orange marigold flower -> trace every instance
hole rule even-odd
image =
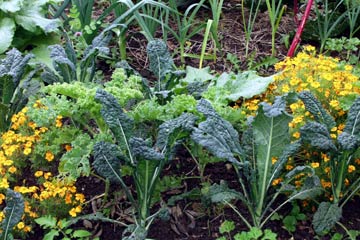
[[[348,168],[348,172],[351,173],[356,170],[355,166],[353,165],[349,165]]]
[[[48,151],[47,151],[45,155],[45,159],[50,162],[54,159],[54,154],[52,152]]]
[[[65,150],[68,151],[70,151],[72,148],[72,146],[67,144],[65,146]]]
[[[278,179],[274,179],[272,182],[272,185],[275,186],[279,184],[282,180],[282,178],[276,178]]]

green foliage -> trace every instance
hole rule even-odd
[[[12,235],[11,233],[13,228],[21,219],[24,212],[24,200],[21,194],[10,189],[7,189],[6,198],[6,206],[4,209],[5,217],[3,221],[2,222],[1,227],[2,233],[1,231],[0,239],[4,239],[5,240],[9,239],[13,239]]]
[[[282,221],[287,231],[291,232],[295,232],[296,230],[296,226],[298,222],[306,219],[306,215],[300,212],[300,207],[296,204],[293,201],[292,205],[292,209],[290,213],[284,217]]]
[[[234,236],[234,240],[249,240],[247,239],[256,240],[276,240],[277,238],[277,234],[268,229],[265,229],[263,232],[261,229],[254,227],[252,227],[248,232],[242,231],[244,232],[239,233]]]
[[[54,45],[49,47],[51,51],[50,56],[52,60],[53,65],[56,72],[53,71],[49,68],[45,68],[42,76],[43,80],[49,84],[56,82],[63,82],[70,83],[74,81],[78,81],[86,83],[95,82],[96,60],[99,55],[106,55],[110,52],[107,46],[112,37],[111,33],[105,32],[101,32],[98,36],[93,39],[92,44],[87,47],[84,51],[82,59],[77,63],[76,55],[75,51],[69,39],[65,39],[67,40],[65,48],[60,45]]]
[[[165,42],[161,40],[153,40],[148,43],[147,48],[147,53],[149,58],[150,64],[149,68],[154,74],[158,79],[160,81],[164,78],[167,73],[171,72],[173,68],[173,64],[174,64]]]
[[[21,110],[25,105],[27,103],[28,97],[36,93],[40,87],[39,83],[31,78],[35,75],[35,70],[31,72],[26,76],[26,68],[29,61],[33,56],[29,54],[23,57],[21,53],[17,49],[13,49],[7,52],[6,58],[0,60],[0,115],[2,116],[0,120],[0,132],[7,130],[10,124],[10,120],[13,114],[14,114]]]
[[[65,219],[58,220],[54,217],[50,215],[49,215],[47,216],[43,216],[36,219],[35,220],[36,223],[40,225],[43,229],[49,230],[44,236],[43,240],[49,240],[58,239],[56,238],[62,236],[62,239],[68,240],[73,239],[86,240],[91,239],[92,233],[86,230],[75,230],[69,227],[73,224],[71,220],[69,221]],[[94,238],[97,239],[99,238]]]
[[[358,149],[360,140],[358,117],[360,112],[360,98],[357,98],[351,107],[348,113],[344,131],[337,138],[337,142],[330,137],[327,127],[320,117],[314,119],[321,122],[308,122],[300,129],[302,141],[326,154],[330,157],[329,165],[330,169],[331,192],[333,196],[333,203],[325,202],[321,203],[318,210],[314,216],[313,222],[315,229],[318,234],[329,231],[341,217],[342,208],[347,201],[360,189],[359,180],[354,181],[349,187],[344,184],[344,180],[349,177],[348,168],[353,162],[355,157],[354,154]],[[314,113],[324,112],[321,105],[317,105],[319,110]],[[307,102],[309,98],[302,98],[307,108],[309,106]],[[311,95],[310,93],[306,93],[307,95]],[[313,95],[310,99],[314,99]]]
[[[317,234],[322,235],[327,232],[334,226],[337,221],[339,221],[342,215],[342,209],[338,207],[338,205],[327,202],[323,202],[319,205],[318,209],[314,215],[313,219],[313,223],[314,229]]]
[[[301,167],[296,168],[287,175],[282,185],[275,194],[271,194],[272,190],[270,191],[273,181],[278,177],[287,159],[298,151],[300,147],[300,142],[290,143],[288,124],[292,118],[285,112],[286,102],[286,96],[282,97],[277,97],[273,105],[262,103],[256,116],[250,122],[250,127],[243,133],[242,142],[240,144],[238,134],[231,124],[220,117],[206,100],[200,100],[197,108],[200,113],[204,114],[206,120],[200,123],[193,131],[191,137],[194,141],[205,148],[217,157],[224,159],[232,163],[237,171],[239,179],[244,195],[240,199],[247,207],[251,216],[253,221],[252,226],[238,211],[237,213],[242,219],[248,227],[255,226],[261,228],[268,219],[280,208],[286,203],[294,199],[301,199],[319,193],[320,187],[320,182],[318,178],[314,176],[313,170],[304,181],[304,186],[299,190],[294,187],[290,183],[298,173],[307,171],[307,168]],[[283,190],[292,193],[288,199],[268,215],[269,208],[278,196]],[[279,159],[275,165],[271,164],[274,157]],[[222,200],[217,198],[217,202]]]
[[[196,121],[196,117],[190,114],[185,114],[175,119],[163,123],[159,128],[157,141],[153,149],[151,139],[146,140],[134,136],[134,122],[121,108],[114,97],[104,90],[98,89],[96,94],[96,98],[102,105],[101,113],[105,121],[108,125],[117,143],[99,142],[94,145],[94,169],[101,175],[115,182],[119,183],[125,191],[128,199],[136,210],[136,224],[129,226],[125,232],[124,239],[129,239],[135,237],[142,239],[146,237],[147,231],[154,217],[162,212],[162,210],[150,216],[150,209],[158,180],[162,170],[167,161],[171,160],[173,150],[182,140],[188,136],[189,131]],[[131,176],[135,184],[137,194],[135,198],[130,189],[123,180],[121,174],[121,166],[125,161],[132,167]],[[131,236],[126,236],[128,232]]]
[[[36,37],[46,38],[46,34],[56,31],[57,28],[60,24],[59,20],[55,19],[49,19],[45,17],[47,12],[47,5],[53,3],[59,2],[59,0],[36,0],[32,1],[18,0],[5,0],[0,2],[0,13],[1,17],[0,24],[0,34],[2,37],[0,41],[0,54],[5,52],[11,46],[23,49]],[[17,40],[18,40],[24,44],[18,44]]]
[[[226,220],[220,225],[219,230],[219,231],[221,234],[228,233],[229,233],[235,229],[235,225],[233,221],[230,221]]]

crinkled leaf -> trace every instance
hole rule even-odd
[[[150,64],[149,68],[154,74],[154,75],[160,79],[163,79],[167,73],[171,72],[173,68],[173,61],[167,47],[166,43],[162,40],[156,39],[158,40],[153,40],[148,43],[147,48],[147,53],[149,58]]]
[[[28,54],[23,57],[21,53],[21,52],[16,49],[12,49],[6,53],[6,58],[0,60],[0,77],[7,75],[11,76],[13,80],[15,85],[18,85],[24,73],[26,65],[33,56],[32,54]]]
[[[326,126],[320,123],[316,122],[308,122],[307,124],[300,128],[301,138],[301,140],[321,150],[322,151],[336,151],[336,147],[333,142],[333,141],[330,136],[329,132]]]
[[[96,59],[99,54],[105,55],[109,54],[109,48],[107,47],[112,37],[111,31],[103,33],[102,33],[97,36],[97,37],[93,39],[92,44],[87,47],[84,52],[84,56],[80,63],[80,70],[81,68],[80,77],[80,81],[83,82],[92,82],[94,78],[95,74],[96,66]]]
[[[308,91],[301,91],[298,96],[304,103],[307,111],[308,111],[313,115],[315,120],[320,123],[324,124],[327,128],[329,130],[335,126],[336,126],[335,120],[334,120],[332,116],[328,114],[321,104],[315,97],[315,96]]]
[[[203,189],[203,196],[204,200],[213,203],[220,203],[229,202],[232,200],[240,199],[244,200],[245,199],[243,195],[239,192],[233,189],[230,189],[225,181],[221,181],[220,184],[216,184],[216,183],[212,185],[205,191]]]
[[[161,153],[158,152],[154,149],[148,146],[146,141],[140,138],[138,138],[132,137],[129,142],[131,150],[132,150],[132,156],[136,158],[138,160],[142,159],[144,160],[148,160],[152,161],[153,160],[157,161],[161,161],[165,158],[164,157]]]
[[[285,111],[285,104],[281,103],[285,100],[281,98],[277,98],[277,101],[271,106],[264,103],[261,104],[257,114],[252,123],[255,144],[256,146],[256,159],[258,175],[258,180],[259,190],[266,191],[266,187],[269,186],[272,170],[272,157],[280,157],[286,147],[290,142],[289,129],[288,125],[292,118]]]
[[[1,239],[8,239],[8,236],[11,232],[13,228],[21,219],[24,212],[24,200],[21,194],[10,189],[7,189],[6,198],[6,206],[4,209],[5,217],[3,221],[2,222],[2,232]]]
[[[11,76],[7,75],[0,77],[0,99],[2,103],[7,105],[10,104],[11,101],[13,97],[14,92],[16,87],[13,81]],[[4,117],[6,116],[4,115],[3,115]]]
[[[359,146],[360,145],[359,138],[356,136],[348,134],[350,133],[344,132],[340,134],[337,139],[339,144],[341,148],[342,149],[347,150],[351,150],[355,151]]]
[[[332,229],[336,223],[338,221],[339,221],[342,215],[342,208],[341,208],[336,204],[335,204],[328,202],[321,202],[313,218],[313,222],[314,229],[317,234],[322,235],[326,233]]]
[[[187,136],[189,132],[193,129],[195,122],[197,119],[197,117],[193,115],[188,113],[183,113],[180,117],[166,121],[159,126],[159,130],[157,135],[157,139],[156,146],[158,149],[163,150],[165,147],[170,148],[174,147],[179,140]],[[172,149],[167,149],[167,151],[168,151]]]
[[[297,199],[302,200],[315,198],[317,196],[322,193],[323,189],[321,185],[320,180],[315,174],[314,169],[308,166],[298,166],[295,168],[290,172],[286,175],[286,178],[292,178],[299,174],[305,173],[309,174],[306,176],[302,186],[298,191],[295,187],[291,188],[291,187],[287,189],[292,189],[292,193],[289,197],[294,200]]]
[[[204,114],[208,118],[203,122],[201,122],[197,128],[195,128],[190,137],[197,143],[204,147],[210,152],[217,157],[225,159],[233,163],[238,163],[238,160],[234,157],[234,153],[239,156],[242,155],[242,152],[239,141],[239,136],[236,130],[232,126],[229,122],[219,117],[208,101],[202,99],[199,102],[197,107],[198,111]]]
[[[344,130],[344,132],[347,132],[348,134],[358,136],[356,137],[360,138],[360,97],[358,97],[352,105],[348,113],[348,115],[346,123]]]
[[[125,157],[121,153],[117,146],[117,145],[106,142],[99,142],[94,145],[94,160],[93,164],[94,168],[99,174],[105,178],[107,178],[112,182],[119,182],[119,179],[121,179],[121,174],[120,170],[121,164],[121,160],[125,160]]]
[[[13,40],[14,35],[16,27],[14,22],[13,19],[8,18],[4,18],[0,20],[0,37],[1,35],[0,42],[0,54],[1,54],[7,50],[10,47]]]
[[[51,45],[53,46],[49,46],[50,52],[51,50],[50,56],[53,62],[53,65],[55,69],[58,73],[63,79],[63,81],[69,83],[77,80],[76,71],[76,67],[73,62],[69,59],[63,47],[59,45]]]
[[[133,124],[133,120],[126,115],[123,111],[121,107],[115,97],[105,91],[99,88],[96,92],[95,99],[102,104],[101,114],[103,118],[108,125],[115,137],[121,147],[129,150],[128,143],[128,139],[132,136]]]

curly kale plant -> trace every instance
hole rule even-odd
[[[310,92],[306,91],[299,93],[299,97],[304,103],[306,108],[314,117],[314,121],[308,122],[300,129],[301,139],[304,143],[308,144],[329,157],[330,176],[331,186],[331,191],[333,198],[332,202],[322,202],[313,218],[313,223],[316,233],[321,234],[328,232],[341,218],[343,206],[360,190],[360,178],[356,179],[351,185],[346,186],[345,179],[349,179],[349,175],[348,168],[355,162],[355,154],[358,150],[360,145],[360,124],[359,120],[360,110],[360,96],[355,100],[348,113],[344,131],[334,140],[330,135],[330,129],[335,126],[335,121],[323,108],[321,104]]]
[[[130,236],[125,236],[121,239],[145,239],[150,225],[154,218],[164,210],[160,209],[156,214],[150,215],[151,202],[158,179],[165,164],[172,159],[173,154],[173,150],[189,133],[197,118],[190,114],[184,114],[177,118],[167,121],[160,125],[157,136],[157,140],[154,147],[149,139],[145,140],[135,136],[135,128],[134,121],[122,110],[115,97],[103,90],[99,89],[96,93],[96,98],[102,105],[101,113],[111,132],[114,138],[114,143],[101,141],[95,144],[94,149],[94,161],[93,166],[98,173],[112,182],[120,184],[125,191],[128,199],[136,210],[135,225],[131,225],[124,233],[130,233]],[[132,193],[130,186],[127,186],[123,179],[122,166],[130,165],[132,169],[132,178],[135,184],[136,191],[136,195]]]
[[[228,161],[232,163],[237,173],[242,190],[236,195],[227,188],[222,187],[224,194],[220,194],[219,187],[214,185],[217,190],[212,189],[208,197],[211,202],[224,202],[232,205],[228,202],[232,199],[240,199],[247,207],[248,211],[252,218],[252,223],[237,211],[240,217],[249,228],[253,226],[262,228],[274,213],[287,203],[293,200],[310,198],[318,194],[321,190],[319,178],[315,175],[312,168],[298,166],[290,172],[286,174],[280,188],[274,191],[273,184],[274,180],[280,177],[284,165],[288,160],[288,158],[297,152],[301,146],[300,142],[290,143],[288,123],[293,119],[285,110],[286,103],[285,96],[276,99],[273,105],[265,103],[261,103],[257,114],[253,119],[249,120],[249,126],[242,136],[242,141],[240,142],[238,133],[229,122],[223,119],[215,112],[210,103],[205,100],[200,100],[197,110],[207,118],[196,127],[192,133],[191,138],[210,152],[217,157]],[[302,187],[298,188],[290,184],[299,173],[307,173]],[[288,198],[275,209],[271,209],[275,201],[279,199],[279,195],[285,192],[289,193]],[[274,158],[278,159],[276,163],[272,164]],[[216,192],[216,198],[212,192]]]

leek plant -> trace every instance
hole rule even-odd
[[[276,52],[275,47],[275,37],[283,14],[285,10],[286,6],[282,4],[282,0],[277,1],[275,0],[266,0],[266,3],[271,25],[272,31],[272,38],[271,42],[272,46],[272,56],[275,56]]]
[[[360,29],[360,26],[357,26],[357,21],[359,20],[360,12],[360,3],[359,1],[351,0],[345,0],[345,4],[347,9],[347,14],[349,25],[349,37],[350,39],[353,38],[354,34]]]
[[[215,45],[214,54],[216,57],[216,49],[221,49],[219,38],[218,36],[220,19],[222,11],[223,4],[224,0],[209,0],[210,5],[212,14],[212,19],[211,32],[212,38],[214,39]]]
[[[251,38],[251,33],[252,33],[256,18],[259,11],[259,6],[260,8],[261,1],[257,1],[257,4],[256,6],[255,3],[256,1],[251,1],[251,4],[248,19],[245,18],[245,11],[244,4],[244,0],[242,0],[241,5],[241,11],[243,22],[244,29],[245,35],[245,56],[247,59],[248,55],[249,45]]]

